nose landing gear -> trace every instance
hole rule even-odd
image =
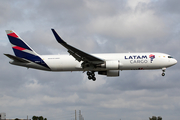
[[[165,76],[165,72],[166,68],[162,68],[162,76]]]
[[[88,79],[90,80],[93,79],[91,80],[96,81],[96,79],[94,71],[87,71]]]
[[[162,73],[162,76],[165,76],[165,73]]]

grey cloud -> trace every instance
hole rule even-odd
[[[2,42],[0,42],[1,50],[0,63],[1,67],[0,71],[1,75],[0,84],[0,111],[5,111],[7,114],[7,118],[16,118],[14,117],[24,118],[27,114],[30,117],[34,115],[42,115],[50,119],[60,119],[63,114],[69,114],[63,119],[73,119],[74,117],[67,116],[76,109],[81,109],[83,115],[86,120],[91,119],[107,120],[112,119],[125,119],[132,120],[134,119],[143,120],[154,115],[160,115],[166,120],[179,118],[178,112],[180,108],[179,99],[179,64],[171,68],[167,69],[165,78],[161,76],[161,70],[151,71],[120,71],[120,77],[114,78],[108,78],[104,76],[97,76],[97,82],[87,80],[87,76],[81,72],[50,72],[34,70],[10,65],[9,60],[3,53],[8,53],[13,54],[12,50],[4,31],[6,29],[13,29],[37,52],[41,54],[66,53],[66,49],[57,43],[50,29],[55,28],[62,38],[72,45],[84,51],[92,53],[123,52],[162,52],[170,54],[180,61],[179,54],[179,14],[178,1],[153,1],[145,2],[141,0],[133,2],[133,0],[123,1],[80,0],[60,1],[62,0],[42,1],[3,1],[1,5],[0,19],[2,33],[0,33]]]

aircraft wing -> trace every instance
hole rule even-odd
[[[54,29],[51,29],[57,41],[66,48],[68,49],[68,51],[70,54],[71,55],[78,61],[80,62],[81,61],[87,62],[93,64],[97,65],[98,64],[103,64],[104,62],[104,60],[89,54],[82,51],[68,44],[62,39],[61,38],[56,32]]]

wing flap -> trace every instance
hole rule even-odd
[[[72,51],[70,50],[67,51],[71,54],[69,55],[71,55],[78,61],[80,62],[82,60],[80,56]]]

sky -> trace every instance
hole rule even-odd
[[[86,74],[81,72],[51,72],[43,71],[16,66],[9,64],[10,59],[3,55],[5,53],[14,54],[6,34],[5,30],[12,29],[35,50],[38,54],[68,54],[66,49],[56,41],[51,31],[53,27],[66,42],[75,47],[88,53],[114,53],[137,52],[160,52],[169,54],[180,62],[180,13],[179,0],[87,0],[18,0],[14,1],[10,0],[1,0],[0,9],[0,63],[0,113],[5,112],[8,119],[19,118],[32,118],[32,116],[42,116],[50,120],[74,120],[74,110],[80,110],[85,120],[147,120],[153,116],[160,116],[165,120],[179,120],[180,116],[180,67],[179,63],[171,67],[166,70],[166,76],[161,76],[162,70],[126,71],[120,71],[120,77],[111,77],[101,76],[96,74],[97,81],[89,81]]]

